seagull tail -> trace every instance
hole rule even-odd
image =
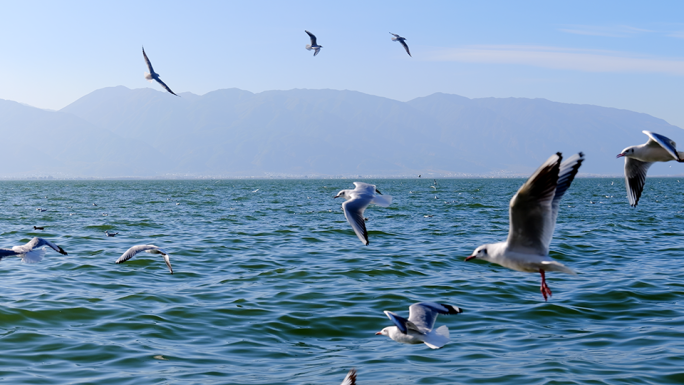
[[[387,207],[391,204],[392,200],[392,196],[388,195],[377,195],[372,199],[371,203],[375,204],[382,207]]]
[[[22,262],[31,264],[41,262],[46,253],[46,251],[44,247],[41,248],[35,249],[27,253],[22,255]]]
[[[449,340],[449,329],[445,324],[435,330],[431,331],[425,335],[424,343],[428,346],[433,349],[438,349],[444,346]]]

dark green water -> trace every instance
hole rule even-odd
[[[367,210],[370,246],[363,246],[347,224],[335,195],[342,188],[353,188],[350,180],[264,181],[211,181],[1,182],[0,232],[2,248],[22,244],[37,235],[52,240],[70,253],[66,257],[50,251],[40,264],[25,264],[13,256],[0,261],[0,382],[20,384],[96,383],[101,384],[339,384],[352,366],[359,371],[359,384],[684,384],[684,190],[677,179],[649,179],[640,206],[629,208],[622,179],[576,179],[562,204],[550,255],[580,273],[574,276],[553,273],[546,275],[554,296],[546,303],[539,292],[539,275],[520,273],[487,263],[462,261],[479,245],[506,239],[508,228],[508,202],[523,180],[440,180],[436,192],[430,186],[433,180],[373,180],[384,193],[395,197],[389,209],[372,206]],[[464,314],[438,317],[437,324],[450,327],[451,342],[437,351],[422,345],[404,345],[373,333],[391,324],[383,309],[406,315],[410,304],[420,301],[435,301],[463,307]],[[113,263],[129,246],[153,243],[170,253],[175,274],[170,275],[160,256],[141,254],[121,266]],[[121,232],[116,238],[105,238],[104,230]],[[31,231],[33,225],[46,226],[44,231]]]

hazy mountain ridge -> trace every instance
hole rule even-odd
[[[25,132],[36,138],[49,138],[50,145],[32,145],[32,159],[22,163],[23,150],[12,148],[13,157],[0,168],[0,176],[31,174],[54,174],[80,176],[156,176],[172,174],[201,176],[336,175],[382,175],[391,176],[435,173],[444,176],[528,174],[553,153],[560,151],[568,154],[584,150],[588,159],[582,169],[585,174],[621,174],[623,162],[614,158],[626,146],[645,142],[644,129],[657,132],[677,140],[684,131],[650,115],[612,108],[551,102],[545,99],[501,98],[470,99],[461,96],[438,93],[406,102],[349,91],[300,89],[254,93],[237,89],[217,90],[201,96],[183,92],[177,97],[148,88],[133,90],[119,86],[94,91],[57,112],[50,112],[0,100],[0,126],[14,144],[26,140]],[[654,166],[650,174],[682,174],[675,168]]]

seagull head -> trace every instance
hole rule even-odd
[[[384,327],[381,331],[375,333],[375,335],[384,335],[389,337],[390,335],[390,329],[396,329],[396,327],[394,326]]]
[[[487,246],[489,245],[483,245],[475,249],[475,250],[472,255],[469,256],[465,258],[465,262],[473,259],[481,259],[487,261],[491,260],[490,259],[490,254],[488,253]]]
[[[349,199],[349,198],[347,194],[347,190],[342,190],[333,198],[337,198],[341,197],[346,199],[344,200]]]
[[[616,158],[632,155],[634,154],[634,148],[633,146],[631,147],[625,148],[621,153],[616,156]]]

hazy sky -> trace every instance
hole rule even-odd
[[[121,85],[131,88],[160,87],[144,81],[145,67],[140,49],[143,44],[157,72],[176,93],[187,92],[202,94],[213,90],[234,87],[255,92],[274,89],[313,88],[349,89],[404,101],[441,91],[470,97],[515,97],[546,98],[554,101],[607,106],[648,113],[684,128],[684,1],[461,1],[159,1],[0,1],[0,99],[13,100],[41,108],[58,109],[99,88]],[[323,48],[317,58],[303,48],[308,42],[305,28],[316,34]],[[400,45],[390,40],[389,31],[405,36],[414,57],[408,57]]]

